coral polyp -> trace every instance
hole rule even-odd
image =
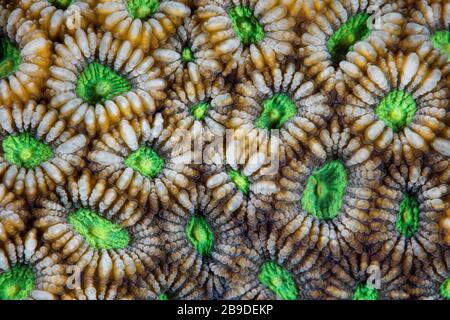
[[[130,196],[134,197],[143,205],[148,205],[148,211],[154,213],[163,207],[170,207],[175,201],[187,208],[192,208],[191,192],[193,187],[193,181],[198,175],[198,171],[189,160],[191,156],[191,151],[181,148],[172,150],[173,146],[177,144],[180,137],[171,132],[176,133],[175,129],[163,131],[164,120],[158,112],[156,115],[132,120],[133,121],[122,120],[116,128],[103,134],[97,139],[93,141],[93,147],[87,156],[90,161],[89,167],[100,177],[107,180],[121,191],[126,191]]]
[[[368,61],[372,61],[371,55],[377,52],[387,52],[387,48],[393,48],[401,38],[401,31],[406,19],[402,14],[402,3],[398,1],[391,2],[385,1],[370,2],[366,1],[326,1],[325,5],[317,12],[317,16],[306,21],[303,27],[304,32],[301,36],[301,42],[299,53],[306,68],[306,75],[313,77],[322,90],[329,93],[337,91],[344,95],[348,88],[342,83],[342,64],[352,60],[355,54],[359,54]]]
[[[364,253],[365,239],[370,231],[368,225],[369,221],[370,204],[375,198],[377,185],[383,176],[382,163],[379,157],[371,156],[371,147],[367,146],[340,123],[339,119],[333,117],[328,129],[324,129],[320,135],[320,139],[314,139],[311,150],[306,150],[300,155],[292,158],[282,165],[278,179],[280,190],[275,196],[275,209],[272,218],[276,224],[289,222],[289,226],[297,230],[321,252],[326,251],[330,259],[341,260],[345,255],[360,254]],[[320,242],[313,240],[320,238]]]
[[[145,216],[142,208],[134,201],[119,193],[116,188],[107,186],[105,179],[95,180],[89,171],[85,171],[78,179],[71,179],[66,188],[57,188],[55,192],[44,198],[39,199],[33,213],[36,218],[35,225],[43,234],[43,238],[52,244],[53,248],[58,251],[68,264],[76,266],[86,276],[86,280],[81,287],[75,288],[75,295],[86,295],[91,298],[101,299],[115,297],[121,295],[118,291],[122,283],[127,279],[136,279],[137,275],[142,275],[146,269],[150,270],[156,267],[161,253],[161,246],[158,228],[152,225],[152,218]],[[114,268],[118,272],[112,272]]]
[[[142,175],[149,178],[153,178],[158,175],[161,170],[164,166],[164,159],[159,156],[155,151],[148,147],[143,146],[138,149],[132,153],[124,160],[124,164],[128,167],[138,172]]]
[[[127,3],[127,9],[129,13],[133,18],[137,18],[143,20],[148,18],[155,13],[158,9],[159,5],[159,1],[157,0],[128,0]]]
[[[34,275],[32,270],[29,266],[21,264],[17,264],[0,274],[0,300],[21,300],[25,298],[29,295],[32,290],[34,286]]]
[[[414,100],[411,95],[407,92],[400,90],[395,90],[388,93],[380,102],[375,108],[375,112],[380,119],[389,127],[395,132],[399,131],[410,124],[416,112],[416,104]]]
[[[434,48],[441,50],[443,54],[446,54],[449,58],[447,59],[450,59],[450,31],[444,30],[438,30],[440,31],[436,31],[431,35],[430,39],[432,44]]]
[[[42,240],[35,229],[31,229],[23,234],[17,234],[0,241],[0,254],[2,257],[2,265],[0,269],[0,300],[57,300],[64,292],[67,279],[65,264],[63,264],[60,256],[50,250],[48,244],[42,244]]]
[[[158,48],[160,44],[164,43],[170,35],[172,35],[177,27],[182,24],[184,18],[189,16],[191,12],[190,8],[181,0],[99,0],[94,9],[103,30],[112,33],[115,38],[129,41],[146,52],[150,49]]]
[[[298,290],[295,282],[291,275],[285,270],[277,264],[271,261],[267,261],[262,265],[259,277],[260,282],[266,286],[273,291],[276,295],[284,300],[295,300],[298,294]]]
[[[0,132],[2,162],[6,170],[1,173],[2,181],[5,186],[16,194],[25,196],[30,200],[36,199],[38,193],[44,194],[52,190],[58,185],[65,183],[67,178],[77,169],[82,169],[85,165],[84,158],[88,140],[85,135],[67,127],[64,120],[59,119],[59,113],[55,110],[50,110],[45,106],[30,100],[26,105],[14,105],[10,108],[0,108],[3,120],[0,126]]]
[[[441,285],[439,289],[440,296],[444,299],[449,300],[450,298],[450,279],[446,279]]]
[[[297,114],[297,109],[295,105],[291,99],[286,94],[282,93],[278,93],[273,96],[269,98],[264,101],[262,106],[263,110],[261,114],[255,123],[255,126],[259,128],[272,129],[277,129],[281,128],[284,124],[286,122]]]
[[[184,82],[174,84],[168,98],[162,103],[166,107],[161,111],[168,126],[168,130],[174,131],[173,138],[178,137],[180,139],[179,148],[185,147],[189,150],[191,144],[205,146],[210,143],[222,139],[226,134],[228,114],[233,108],[233,98],[230,85],[227,84],[225,79],[221,77],[217,77],[213,82],[208,79],[203,80],[201,84],[195,83],[199,80],[192,76],[188,71],[183,74]],[[203,150],[193,148],[194,159],[203,158],[202,154]]]
[[[443,238],[443,234],[439,229],[440,218],[445,215],[445,202],[448,195],[448,161],[437,154],[433,153],[417,158],[411,165],[398,160],[393,162],[387,169],[387,173],[378,189],[374,207],[371,211],[371,226],[372,232],[368,239],[372,245],[373,259],[381,264],[382,268],[401,268],[403,275],[398,277],[404,284],[405,288],[409,287],[406,281],[411,274],[413,278],[424,272],[423,267],[434,259],[441,261],[441,265],[433,267],[435,272],[442,273],[445,268],[442,263],[447,257],[447,247]],[[415,292],[407,289],[414,296]],[[396,252],[395,256],[391,252]]]
[[[0,15],[2,16],[0,26],[0,86],[1,90],[0,99],[0,105],[9,107],[16,103],[25,103],[32,99],[40,99],[46,79],[49,74],[49,69],[51,62],[50,58],[53,52],[53,43],[49,41],[47,33],[39,27],[38,23],[27,19],[26,14],[20,7],[12,11],[0,5]]]
[[[341,61],[345,59],[347,53],[351,51],[355,43],[359,41],[365,40],[371,33],[371,29],[368,25],[369,14],[365,13],[360,13],[353,16],[346,22],[337,29],[331,36],[328,40],[326,45],[329,52],[335,65],[338,65]]]
[[[1,58],[0,67],[0,78],[5,78],[14,73],[18,68],[22,61],[22,58],[20,52],[9,39],[3,37],[0,41],[0,54]]]
[[[6,137],[2,142],[2,146],[5,158],[8,162],[17,166],[29,169],[34,168],[54,156],[54,154],[51,148],[30,135],[30,134],[26,132],[21,134]]]
[[[402,49],[409,51],[415,52],[430,62],[436,62],[443,58],[448,62],[450,58],[449,35],[450,20],[449,17],[450,4],[445,1],[431,1],[421,0],[415,2],[411,8],[408,17],[407,23],[405,27],[405,36],[401,43]]]
[[[88,209],[81,208],[69,214],[67,220],[74,228],[89,244],[91,246],[98,249],[121,249],[126,248],[130,240],[128,232],[119,226],[111,222],[92,211]]]
[[[243,44],[246,45],[257,43],[263,39],[265,35],[264,30],[257,18],[255,16],[251,8],[244,6],[233,6],[227,10],[228,16],[230,17],[232,26],[235,33]]]
[[[224,1],[200,0],[196,14],[202,23],[202,29],[208,33],[212,48],[217,56],[226,62],[223,73],[228,74],[240,64],[251,64],[258,69],[263,69],[267,66],[274,67],[277,62],[284,62],[287,56],[292,54],[294,50],[293,43],[297,38],[294,29],[296,23],[294,18],[290,16],[286,7],[281,1],[273,1],[258,5],[252,1],[236,1],[228,0]]]
[[[366,284],[365,285],[361,284],[358,284],[353,295],[353,300],[377,300],[378,298],[378,293],[376,289]]]
[[[196,249],[202,256],[209,256],[213,247],[214,241],[214,235],[205,218],[200,215],[196,214],[190,218],[186,228],[186,234],[191,243]]]
[[[72,34],[79,28],[86,28],[95,21],[93,6],[96,2],[95,0],[18,0],[20,8],[24,10],[27,16],[32,19],[37,21],[42,29],[46,30],[48,35],[51,40],[63,40],[65,33]]]
[[[313,82],[307,79],[296,63],[290,62],[280,67],[267,69],[263,72],[255,70],[242,73],[243,81],[236,86],[235,108],[229,112],[229,119],[226,127],[233,130],[233,136],[239,141],[243,148],[255,149],[259,146],[270,145],[272,149],[277,150],[273,155],[281,158],[285,157],[285,153],[299,152],[303,145],[307,145],[311,139],[324,127],[331,114],[331,110],[327,98],[315,89]],[[281,147],[273,147],[279,143]]]
[[[93,104],[102,103],[130,90],[132,85],[124,78],[109,68],[97,62],[94,62],[87,65],[78,79],[76,85],[76,94],[85,102]]]
[[[419,214],[419,205],[414,195],[404,194],[402,202],[400,203],[400,207],[397,215],[396,222],[396,229],[399,233],[404,235],[407,237],[411,237],[417,230],[419,223],[418,218],[419,220],[418,212]]]
[[[445,115],[448,111],[449,90],[441,70],[423,60],[415,53],[399,53],[376,57],[373,64],[360,67],[355,53],[353,62],[340,63],[347,81],[353,92],[345,97],[346,102],[338,110],[351,130],[363,137],[366,143],[373,144],[378,151],[388,149],[398,155],[403,154],[409,158],[413,157],[412,152],[417,150],[424,152],[433,149],[445,155],[449,152],[447,139],[439,136],[442,130],[445,130]],[[440,113],[434,112],[435,108],[440,109]]]
[[[51,95],[50,106],[60,111],[63,118],[67,119],[69,127],[83,125],[90,136],[99,131],[104,132],[123,118],[129,118],[133,116],[141,116],[155,111],[158,100],[164,99],[165,95],[161,90],[165,85],[165,81],[159,77],[159,69],[154,67],[154,59],[149,56],[145,56],[142,50],[133,48],[129,41],[121,41],[114,39],[111,33],[96,33],[92,30],[76,29],[74,36],[67,35],[65,42],[56,44],[55,49],[57,53],[55,64],[50,67],[50,77],[47,82],[47,91]]]
[[[191,115],[196,119],[194,120],[200,121],[204,120],[208,112],[210,107],[210,103],[206,102],[198,102],[190,107],[190,111]]]
[[[342,202],[347,183],[347,175],[345,167],[340,160],[332,160],[313,172],[309,177],[301,199],[302,207],[310,214],[321,220],[328,220],[332,219],[338,215],[342,207]]]
[[[270,159],[266,154],[259,152],[253,154],[242,163],[235,161],[242,156],[238,143],[235,149],[229,147],[230,154],[223,154],[223,150],[208,156],[205,161],[212,163],[206,166],[203,170],[208,172],[203,177],[205,186],[211,191],[210,195],[226,214],[232,214],[240,223],[243,229],[248,230],[258,226],[263,222],[267,220],[272,208],[271,198],[276,194],[279,189],[274,179],[275,174]],[[232,164],[227,164],[228,160]]]
[[[170,81],[181,83],[186,73],[188,74],[191,81],[195,83],[199,83],[201,78],[205,78],[214,80],[214,77],[219,74],[223,67],[219,57],[215,55],[211,44],[205,41],[205,35],[198,20],[194,17],[184,19],[183,23],[177,28],[175,33],[168,38],[168,39],[152,52],[152,56],[160,63],[164,74]]]
[[[239,170],[230,169],[227,173],[229,177],[231,180],[239,190],[241,192],[247,196],[250,190],[250,183],[249,179],[238,171]]]
[[[190,286],[186,285],[185,290],[202,293],[201,298],[207,298],[211,299],[217,296],[222,296],[228,291],[233,275],[243,271],[244,267],[241,262],[238,254],[244,241],[243,233],[244,229],[239,225],[238,220],[234,218],[234,212],[225,212],[219,209],[219,201],[215,198],[210,190],[200,186],[196,191],[195,197],[196,201],[192,209],[185,209],[174,203],[170,208],[159,213],[157,220],[165,235],[166,247],[168,254],[168,263],[173,264],[175,269],[170,277],[178,277],[177,282],[187,282],[194,280]]]
[[[305,245],[301,245],[301,235],[292,228],[291,223],[282,223],[277,226],[260,226],[249,233],[249,241],[244,242],[240,248],[240,259],[242,264],[246,266],[235,278],[230,284],[230,289],[225,295],[226,299],[259,300],[287,300],[310,299],[322,299],[326,296],[323,289],[326,285],[326,280],[329,276],[330,266],[329,262],[321,257],[318,252]]]

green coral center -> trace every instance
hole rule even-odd
[[[259,281],[268,288],[272,291],[280,298],[284,300],[295,300],[298,295],[298,290],[295,282],[291,274],[286,270],[276,263],[272,261],[266,261],[263,265],[260,271],[259,276]]]
[[[341,209],[347,183],[347,174],[346,169],[341,160],[331,160],[315,171],[308,177],[307,183],[301,199],[301,203],[304,210],[315,217],[320,220],[329,220],[335,218],[339,213]]]
[[[231,168],[228,172],[228,176],[229,176],[231,180],[242,193],[246,195],[249,193],[250,189],[250,182],[248,178],[240,173],[239,171],[232,169]]]
[[[94,89],[94,94],[98,97],[102,97],[106,96],[110,94],[112,90],[112,85],[110,82],[103,80],[101,80],[95,84]]]
[[[448,56],[448,61],[450,61],[450,31],[446,30],[440,30],[442,31],[437,31],[432,34],[431,39],[431,40],[433,47],[442,51]]]
[[[408,238],[412,236],[417,231],[419,222],[419,204],[415,197],[405,193],[402,202],[401,202],[399,211],[397,215],[396,224],[396,230],[401,234]]]
[[[245,45],[257,43],[263,39],[265,34],[262,26],[254,15],[252,10],[248,7],[244,6],[236,6],[228,9],[228,14],[231,20],[232,27],[235,33],[239,38],[241,42]]]
[[[415,114],[416,110],[416,104],[414,100],[411,95],[407,92],[402,90],[395,90],[388,93],[376,107],[375,112],[380,119],[384,121],[387,126],[393,129],[394,133],[402,129],[410,124]]]
[[[21,300],[28,297],[34,286],[34,274],[32,270],[29,266],[22,264],[17,265],[13,266],[0,274],[0,300]]]
[[[286,95],[282,93],[278,93],[263,102],[263,111],[260,116],[256,121],[255,125],[259,128],[268,129],[279,129],[290,119],[297,113],[297,109],[293,101]]]
[[[156,177],[163,168],[165,163],[164,159],[157,154],[154,150],[145,146],[143,146],[138,149],[132,153],[125,159],[124,164],[129,167],[138,172],[145,177],[152,178]]]
[[[450,300],[450,278],[447,278],[441,285],[439,290],[440,292],[440,294],[443,299]]]
[[[332,58],[333,62],[337,65],[341,61],[345,59],[347,53],[353,49],[353,45],[357,42],[366,39],[370,35],[371,31],[368,24],[369,15],[365,13],[361,13],[352,17],[345,23],[340,26],[331,36],[328,40],[326,45],[328,51]]]
[[[206,116],[209,110],[210,106],[211,105],[207,102],[200,102],[195,104],[190,108],[190,112],[195,119],[199,121],[203,121]]]
[[[76,89],[76,94],[86,102],[91,104],[102,103],[130,90],[132,86],[126,79],[108,67],[96,62],[92,62],[86,67],[81,74],[77,82]]]
[[[379,295],[378,291],[374,288],[366,284],[361,284],[361,283],[357,285],[355,290],[353,294],[353,300],[377,300]]]
[[[158,0],[128,0],[127,2],[127,6],[129,14],[134,18],[139,19],[146,19],[148,18],[158,10],[160,3]]]
[[[214,239],[213,233],[205,218],[202,215],[194,214],[188,222],[186,229],[186,233],[187,237],[190,241],[199,254],[203,256],[209,256],[211,253],[213,247]]]
[[[121,249],[126,248],[130,240],[128,232],[118,225],[115,224],[104,218],[92,211],[87,209],[82,208],[72,213],[68,217],[68,221],[74,228],[88,243],[92,247],[98,249]]]
[[[0,40],[0,79],[5,78],[14,73],[18,68],[22,61],[21,55],[19,50],[13,45],[9,39],[1,37]]]
[[[163,293],[159,295],[158,300],[169,300],[169,298],[167,294],[168,293]]]
[[[59,9],[65,10],[66,9],[75,1],[73,0],[48,0],[49,3],[53,5]]]
[[[195,59],[194,55],[192,51],[189,47],[184,47],[181,54],[181,60],[185,63],[194,61]]]
[[[32,136],[28,133],[22,133],[17,135],[11,135],[5,138],[2,143],[4,158],[10,163],[22,168],[31,169],[52,158],[54,153],[50,147]]]

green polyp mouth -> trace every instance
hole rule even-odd
[[[301,203],[304,210],[315,217],[320,220],[329,220],[334,218],[339,215],[342,205],[346,187],[347,185],[347,174],[346,169],[341,160],[331,160],[315,171],[308,177],[307,183],[301,199]]]
[[[264,129],[278,129],[282,127],[289,119],[296,115],[297,111],[296,105],[294,103],[288,96],[282,93],[278,93],[263,102],[263,111],[255,123],[256,127]]]
[[[186,235],[189,240],[199,254],[203,256],[210,256],[213,246],[214,240],[214,236],[212,230],[209,225],[206,219],[202,216],[198,214],[194,214],[190,219],[187,224],[186,231]]]
[[[108,67],[96,62],[92,62],[86,67],[81,74],[77,82],[76,89],[76,94],[86,102],[91,104],[102,103],[130,90],[132,87],[128,80],[117,73]]]
[[[0,273],[0,300],[21,300],[29,296],[30,292],[33,290],[35,277],[31,267],[27,265],[23,264],[18,264],[13,266],[9,269]]]
[[[437,31],[432,34],[431,36],[431,40],[433,47],[442,51],[448,56],[448,61],[450,61],[450,31],[446,30],[440,30],[442,31]]]
[[[156,0],[128,0],[127,3],[127,8],[129,13],[133,18],[145,20],[155,13],[158,9],[160,4],[160,1]]]
[[[94,85],[93,90],[94,94],[98,97],[102,97],[106,96],[111,93],[112,89],[112,84],[109,82],[105,80],[100,80]]]
[[[10,40],[4,37],[0,37],[0,79],[5,78],[14,73],[18,68],[22,62],[22,58],[20,52]]]
[[[49,3],[53,5],[59,9],[65,10],[66,9],[76,0],[48,0]]]
[[[356,288],[353,294],[353,300],[378,300],[379,295],[378,291],[374,288],[366,284],[362,284],[360,283],[358,284],[357,284]]]
[[[415,197],[408,194],[404,194],[402,202],[401,202],[399,211],[397,215],[396,224],[396,230],[401,234],[408,238],[414,235],[418,228],[419,221],[419,204]]]
[[[157,299],[158,300],[169,300],[169,298],[167,294],[168,293],[163,293],[159,295]]]
[[[377,106],[375,110],[376,115],[382,120],[383,120],[388,127],[392,128],[394,132],[397,132],[410,124],[415,114],[416,110],[416,104],[414,100],[411,95],[407,92],[402,90],[395,90],[388,93]]]
[[[211,105],[207,102],[200,102],[195,104],[190,108],[190,112],[193,117],[198,121],[203,121],[206,116],[209,110],[210,106]]]
[[[9,163],[21,168],[31,169],[52,158],[54,154],[52,148],[37,139],[28,133],[26,132],[15,135],[11,135],[5,138],[2,142],[4,157]]]
[[[240,173],[239,171],[232,169],[231,168],[228,172],[228,176],[229,176],[231,180],[236,186],[243,194],[248,195],[250,190],[250,182],[248,178]]]
[[[447,278],[441,285],[439,289],[440,296],[444,299],[449,300],[450,300],[450,278]]]
[[[290,273],[286,270],[276,263],[272,261],[266,261],[262,266],[259,275],[259,280],[263,285],[267,287],[272,291],[280,298],[284,300],[295,300],[298,295],[298,290],[294,279]]]
[[[157,176],[163,168],[165,162],[163,158],[161,157],[152,149],[150,147],[142,146],[132,153],[124,160],[124,164],[134,170],[138,172],[142,175],[149,178],[153,178]]]
[[[371,30],[368,24],[369,15],[365,13],[361,13],[352,17],[345,23],[340,26],[331,36],[328,40],[326,45],[328,51],[332,58],[334,64],[337,65],[343,60],[345,60],[346,54],[353,49],[354,44],[359,41],[366,39],[370,34]]]
[[[257,19],[250,8],[245,6],[234,6],[228,10],[228,14],[231,20],[232,27],[235,33],[239,38],[241,42],[245,45],[254,44],[260,42],[264,38],[265,34],[264,30],[262,26]]]
[[[68,223],[72,225],[75,230],[86,240],[91,247],[98,249],[121,249],[126,248],[130,240],[128,232],[120,226],[111,222],[92,211],[88,209],[80,208],[68,216]]]
[[[184,47],[181,54],[181,60],[185,63],[191,62],[195,60],[195,59],[194,55],[192,51],[189,47]]]

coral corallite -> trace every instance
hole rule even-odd
[[[332,160],[324,165],[309,176],[307,184],[302,196],[301,202],[304,209],[310,214],[319,219],[327,220],[332,219],[337,216],[342,206],[342,200],[347,182],[347,174],[344,165],[339,160]]]
[[[33,272],[29,266],[20,264],[12,267],[5,272],[0,275],[0,300],[20,300],[28,296],[32,289],[34,285],[34,276]]]
[[[94,212],[87,209],[80,208],[68,216],[68,223],[72,225],[77,232],[85,238],[90,245],[98,249],[123,249],[129,244],[129,234],[119,226],[118,226],[103,218]]]
[[[285,300],[295,300],[298,294],[298,290],[294,281],[291,275],[285,270],[281,267],[275,263],[271,261],[266,261],[263,265],[260,272],[259,277],[260,282],[272,290],[276,295]]]

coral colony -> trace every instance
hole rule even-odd
[[[446,0],[0,0],[0,300],[43,299],[109,300],[122,299],[278,299],[283,300],[326,299],[450,299],[450,2]]]

